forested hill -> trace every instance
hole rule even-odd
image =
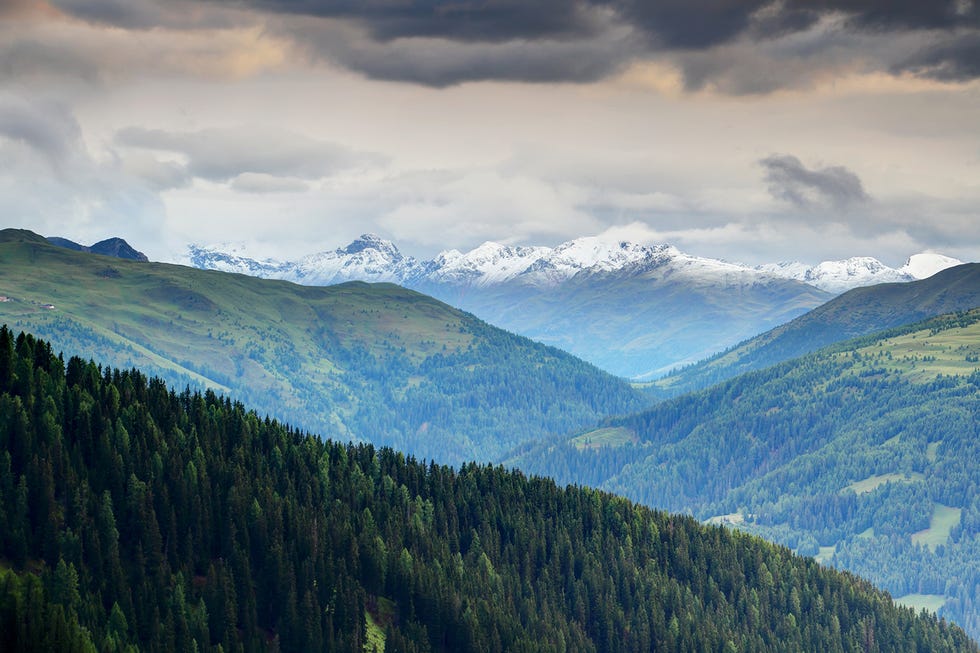
[[[938,315],[980,307],[980,263],[970,263],[946,269],[926,279],[905,283],[891,283],[853,289],[789,322],[749,340],[729,350],[666,377],[651,385],[650,390],[655,395],[672,396],[703,388],[738,375],[801,356],[837,342],[924,320]]]
[[[551,482],[472,463],[455,470],[366,445],[340,445],[298,432],[210,393],[177,393],[137,371],[121,372],[55,356],[48,343],[0,329],[0,646],[5,651],[693,651],[977,651],[961,629],[901,607],[866,583],[748,536],[634,506],[625,500],[577,486],[561,490]]]
[[[980,308],[843,343],[777,366],[744,375],[704,391],[673,399],[635,416],[609,421],[603,428],[527,451],[514,461],[527,471],[610,490],[650,505],[735,524],[864,575],[910,604],[936,609],[980,636],[980,414]]]
[[[625,413],[643,407],[638,394],[626,383],[563,352],[505,332],[427,296],[389,284],[352,283],[320,288],[171,265],[122,260],[56,247],[30,231],[0,230],[0,321],[50,339],[56,348],[122,368],[136,367],[167,380],[173,387],[211,388],[304,428],[396,447],[412,454],[454,464],[468,460],[492,461],[512,447],[529,440],[589,425],[608,415]]]

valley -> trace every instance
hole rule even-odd
[[[868,577],[897,597],[930,595],[930,606],[941,600],[941,613],[976,633],[980,627],[975,562],[980,551],[980,487],[976,482],[980,379],[980,309],[973,309],[833,345],[801,358],[736,377],[711,388],[670,400],[636,416],[609,420],[600,428],[519,452],[510,462],[528,471],[607,489],[647,504],[691,512],[700,519],[727,524],[791,546],[800,553]]]
[[[978,418],[975,396],[980,390],[980,309],[962,310],[911,325],[891,326],[933,310],[964,307],[976,301],[976,265],[957,266],[932,279],[854,290],[723,355],[668,377],[642,392],[655,395],[678,378],[705,382],[704,370],[731,359],[765,368],[740,374],[713,386],[658,403],[637,414],[652,401],[622,381],[557,350],[502,331],[420,293],[387,283],[347,282],[321,288],[227,273],[101,256],[54,246],[32,233],[7,230],[0,239],[0,277],[5,295],[0,314],[8,325],[50,337],[58,349],[159,375],[175,386],[219,392],[323,436],[391,446],[423,459],[460,464],[470,460],[497,461],[568,484],[597,487],[656,508],[679,512],[786,545],[800,555],[868,577],[906,605],[936,609],[974,633],[980,628],[972,562],[980,552],[980,490],[971,479]],[[366,627],[377,642],[392,618],[366,611]],[[788,358],[796,347],[832,343],[801,358]],[[846,341],[846,335],[867,334],[876,325],[893,328]]]
[[[635,505],[625,499],[584,487],[560,488],[552,481],[471,463],[455,468],[421,462],[387,448],[338,443],[301,433],[210,392],[176,392],[136,370],[120,371],[54,355],[49,343],[0,327],[0,561],[0,647],[4,650],[117,650],[366,651],[551,651],[718,650],[851,651],[870,644],[881,650],[978,651],[963,631],[931,615],[899,607],[873,586],[757,538]]]
[[[445,301],[505,329],[560,348],[617,375],[642,380],[654,379],[676,368],[689,365],[782,324],[818,306],[847,289],[887,282],[911,282],[961,262],[938,254],[916,254],[901,269],[890,268],[868,256],[810,266],[795,263],[749,266],[687,254],[669,245],[649,246],[584,237],[553,247],[517,247],[488,242],[468,252],[447,250],[426,261],[403,255],[394,244],[374,235],[364,235],[347,246],[289,261],[255,260],[229,246],[190,246],[187,262],[196,267],[288,280],[307,285],[329,285],[353,280],[397,283]]]

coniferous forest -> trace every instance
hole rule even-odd
[[[391,450],[325,441],[256,414],[212,393],[177,392],[135,370],[121,371],[55,355],[48,343],[2,328],[0,338],[0,651],[363,651],[382,643],[385,651],[976,651],[963,631],[927,614],[893,606],[888,596],[858,578],[829,569],[756,538],[636,506],[626,500],[582,487],[559,488],[552,482],[489,466],[465,465],[457,469],[420,462]]]

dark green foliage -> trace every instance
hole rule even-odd
[[[700,519],[740,513],[743,528],[815,556],[820,547],[833,547],[831,563],[868,577],[897,597],[909,594],[944,595],[948,601],[940,613],[980,635],[980,511],[980,373],[965,359],[980,349],[980,309],[948,315],[835,345],[809,356],[741,376],[706,390],[672,399],[638,415],[610,420],[606,426],[627,428],[638,436],[636,445],[581,451],[565,440],[522,449],[512,461],[531,473],[552,475],[561,482],[588,483],[662,509],[690,512]],[[936,510],[961,509],[959,522],[939,546],[927,547],[912,538],[929,527]],[[943,353],[950,361],[935,361],[933,355],[906,362],[894,354],[914,346]],[[936,372],[944,366],[961,371],[956,376]]]
[[[384,626],[388,651],[868,651],[976,651],[963,632],[932,617],[899,608],[864,581],[827,569],[753,537],[635,506],[626,500],[581,487],[560,489],[552,482],[473,463],[455,470],[368,445],[340,445],[302,434],[213,394],[177,393],[137,372],[103,369],[74,357],[65,364],[44,341],[0,331],[0,529],[0,634],[3,650],[152,651],[361,651],[365,641],[365,610],[383,601],[395,610]]]

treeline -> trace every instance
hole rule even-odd
[[[212,393],[176,392],[137,371],[120,371],[55,356],[48,343],[0,328],[0,651],[365,651],[369,614],[388,651],[591,651],[706,650],[801,651],[977,651],[962,631],[932,617],[894,607],[888,597],[857,578],[830,570],[757,539],[636,506],[625,500],[581,487],[559,488],[552,482],[474,463],[455,469],[421,462],[388,449],[326,442],[256,414]]]

